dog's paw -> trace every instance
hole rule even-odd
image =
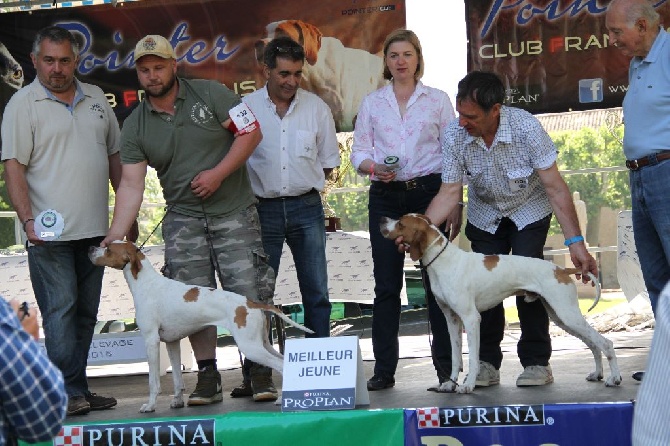
[[[182,398],[179,398],[175,397],[171,402],[170,407],[174,409],[177,408],[182,408],[184,407],[184,403]]]
[[[140,413],[150,413],[155,411],[155,405],[153,405],[148,403],[144,404],[143,404],[140,410]]]
[[[456,382],[451,380],[449,380],[442,383],[438,386],[436,391],[440,393],[453,393],[457,390],[456,389],[458,386]]]
[[[586,378],[587,381],[591,381],[593,382],[600,381],[604,378],[603,377],[602,373],[595,372],[591,372]]]
[[[606,387],[615,387],[620,385],[622,381],[622,379],[621,375],[617,376],[609,376],[605,382]]]
[[[456,391],[457,393],[462,394],[468,394],[473,393],[474,389],[474,384],[468,385],[467,386],[464,382],[463,384],[457,386]]]

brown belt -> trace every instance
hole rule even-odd
[[[670,159],[670,151],[665,151],[638,159],[632,160],[626,160],[625,164],[627,168],[634,171],[651,164],[657,164],[662,161]]]

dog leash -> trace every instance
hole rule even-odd
[[[142,244],[137,247],[137,250],[140,251],[162,223],[166,217],[168,213],[174,206],[174,204],[170,205],[168,205],[165,209],[164,215],[163,216]]]
[[[420,268],[425,270],[446,250],[448,243],[446,243],[442,249],[429,263],[424,266],[422,260],[421,258],[419,262]],[[428,247],[427,249],[438,240],[440,239],[436,238]]]
[[[447,242],[442,249],[427,265],[423,265],[422,259],[419,259],[419,268],[421,271],[422,284],[425,290],[429,289],[427,269],[446,249],[448,242]],[[427,309],[428,339],[431,355],[432,356],[434,355],[433,351],[432,332],[429,313],[430,311],[428,301],[426,299]],[[445,382],[452,382],[457,386],[458,384],[451,377],[451,371],[445,371],[439,361],[435,358],[434,363],[442,374],[447,377]],[[441,238],[437,237],[427,246],[426,250],[433,246]],[[436,388],[439,389],[441,381]],[[448,238],[448,231],[446,235]],[[431,294],[432,290],[430,290]],[[435,302],[436,306],[437,302]]]
[[[201,198],[201,204],[204,220],[204,224],[205,236],[209,249],[210,253],[210,257],[215,268],[222,289],[224,288],[224,284],[223,275],[221,271],[219,262],[213,244],[213,235],[209,229],[208,218],[207,214],[205,210],[204,202]]]

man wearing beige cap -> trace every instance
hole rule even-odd
[[[134,56],[139,83],[147,96],[124,122],[121,138],[122,177],[117,196],[112,224],[103,246],[123,237],[140,209],[147,166],[156,168],[168,208],[162,226],[165,248],[164,275],[188,284],[217,287],[215,276],[219,277],[222,288],[261,302],[272,302],[275,274],[268,265],[262,243],[259,221],[245,163],[262,138],[258,123],[251,112],[232,91],[216,81],[185,79],[177,76],[177,63],[175,53],[169,41],[159,35],[148,35],[137,43]],[[188,401],[188,405],[202,405],[222,401],[221,378],[216,366],[216,327],[208,327],[189,337],[199,367],[198,382]],[[278,397],[269,368],[254,364],[250,367],[253,396],[256,401],[274,401]]]

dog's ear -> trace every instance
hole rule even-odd
[[[412,242],[410,244],[410,258],[414,261],[419,260],[423,255],[423,248],[426,243],[426,233],[423,231],[415,231],[412,238]]]
[[[305,52],[305,59],[309,65],[313,65],[316,63],[318,56],[318,52],[321,46],[322,33],[317,27],[311,24],[299,21],[300,25],[302,28],[304,41],[303,45]]]
[[[129,245],[130,249],[126,254],[129,258],[129,262],[131,265],[131,273],[134,279],[137,279],[138,274],[142,267],[141,263],[140,254],[139,250],[133,245]]]

